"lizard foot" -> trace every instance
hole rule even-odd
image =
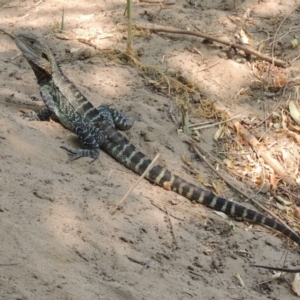
[[[92,163],[98,158],[100,150],[98,149],[100,148],[88,149],[73,149],[65,146],[61,146],[59,147],[67,151],[70,157],[69,158],[66,162],[67,164],[72,161],[73,161],[82,157],[89,157],[94,159],[89,163]]]

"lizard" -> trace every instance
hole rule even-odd
[[[101,148],[116,160],[137,174],[143,174],[152,161],[135,147],[119,130],[128,130],[134,123],[122,113],[105,105],[96,108],[77,88],[63,73],[50,48],[43,44],[36,38],[29,35],[20,34],[15,37],[15,43],[21,51],[34,71],[45,107],[36,115],[36,119],[43,121],[48,120],[54,113],[61,123],[76,134],[85,147],[81,149],[75,149],[64,146],[60,146],[69,153],[68,163],[81,157],[90,157],[94,160],[98,158]],[[151,182],[174,192],[198,203],[231,216],[272,228],[288,237],[300,246],[300,237],[290,229],[278,222],[255,211],[216,195],[189,182],[174,174],[167,169],[159,165],[155,165],[146,173],[145,178]]]

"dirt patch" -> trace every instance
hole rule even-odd
[[[235,222],[234,230],[229,220],[224,220],[205,207],[194,204],[184,198],[144,181],[136,188],[119,211],[113,217],[109,212],[138,178],[102,151],[98,161],[91,165],[88,159],[82,159],[66,165],[67,156],[60,145],[78,145],[77,137],[54,120],[47,122],[30,122],[22,117],[21,111],[38,111],[42,106],[38,88],[33,72],[24,57],[13,58],[19,53],[14,43],[8,36],[1,34],[0,83],[1,90],[0,101],[0,255],[0,299],[259,299],[281,299],[288,294],[290,299],[297,298],[290,287],[291,275],[269,282],[271,272],[250,267],[252,262],[281,267],[287,240],[276,236],[266,228]],[[64,73],[96,107],[103,103],[124,111],[135,120],[134,128],[125,133],[131,141],[150,157],[160,152],[160,163],[189,181],[201,185],[183,166],[182,155],[197,167],[202,182],[220,187],[219,194],[240,203],[239,196],[217,182],[218,178],[198,160],[186,143],[184,135],[173,120],[181,121],[180,104],[187,94],[175,88],[170,94],[168,83],[145,66],[152,66],[198,92],[189,94],[188,113],[191,123],[199,123],[209,120],[201,115],[202,104],[209,100],[216,103],[231,116],[240,114],[245,126],[258,137],[264,137],[264,143],[269,150],[276,144],[276,157],[293,175],[294,180],[299,180],[298,154],[300,144],[269,123],[253,128],[253,123],[258,124],[276,108],[274,118],[269,119],[275,124],[282,122],[282,115],[288,116],[288,98],[297,100],[297,81],[287,81],[299,77],[299,48],[293,49],[290,43],[300,32],[300,11],[296,1],[167,1],[162,5],[133,1],[133,21],[143,23],[151,22],[180,29],[197,31],[234,40],[234,36],[243,26],[253,48],[261,50],[270,55],[272,50],[277,57],[292,62],[288,68],[273,67],[252,57],[250,62],[241,50],[232,60],[227,57],[228,47],[215,43],[204,43],[203,39],[178,34],[152,33],[135,29],[133,48],[144,68],[128,63],[120,54],[126,47],[126,33],[124,23],[125,1],[76,1],[2,1],[0,5],[1,28],[9,33],[30,32],[49,45],[59,60]],[[250,163],[244,157],[251,157],[256,167],[258,160],[246,144],[237,159],[227,140],[236,145],[234,127],[226,127],[224,139],[212,140],[218,128],[214,127],[200,131],[200,144],[207,152],[218,153],[219,158],[234,161],[235,171],[243,173]],[[72,36],[91,38],[101,51],[75,40],[61,40],[54,36],[60,26],[63,7],[65,12],[65,31]],[[239,189],[247,191],[249,183],[260,184],[261,171],[245,174],[245,183],[231,174],[227,174]],[[296,197],[285,193],[281,195],[293,205],[275,211],[286,220],[295,206]],[[273,210],[278,207],[268,192],[255,198]],[[285,264],[290,267],[299,265],[299,253],[295,250],[289,252]],[[149,198],[162,207],[167,206],[171,215],[172,227],[169,217],[150,202]],[[280,81],[289,82],[283,98]],[[245,26],[243,17],[247,9],[252,10]],[[299,229],[294,218],[289,223],[295,230]],[[241,286],[235,275],[240,274],[245,286]],[[269,46],[275,35],[278,39],[274,47]],[[212,115],[210,121],[220,120],[220,116]],[[293,193],[297,196],[300,190],[295,187]],[[281,180],[277,186],[285,186]],[[264,165],[267,175],[270,170]]]

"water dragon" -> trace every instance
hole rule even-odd
[[[68,152],[70,156],[67,162],[83,157],[89,157],[95,160],[99,155],[101,148],[124,166],[138,174],[142,174],[149,165],[151,161],[121,134],[117,129],[126,130],[132,126],[133,122],[118,111],[105,105],[95,108],[67,77],[62,72],[50,48],[40,42],[34,37],[24,34],[15,36],[15,43],[22,52],[34,71],[45,106],[35,117],[39,120],[48,120],[54,113],[61,123],[76,134],[84,146],[84,149],[74,149],[62,146]],[[272,228],[287,236],[300,246],[300,237],[288,228],[272,219],[265,216],[255,211],[218,196],[184,180],[160,165],[155,165],[147,173],[145,178],[151,182],[163,187],[167,185],[169,189],[191,200],[204,205],[233,217],[237,217]]]

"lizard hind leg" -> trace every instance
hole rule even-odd
[[[134,122],[134,121],[127,117],[124,113],[117,110],[109,107],[106,105],[101,105],[96,109],[100,112],[99,113],[103,118],[104,119],[109,122],[110,125],[121,130],[127,130],[131,128]]]
[[[68,163],[79,158],[84,157],[88,157],[93,158],[92,163],[98,158],[100,153],[100,149],[99,145],[105,141],[106,137],[105,133],[104,133],[98,129],[96,129],[91,126],[83,124],[79,124],[73,129],[76,134],[84,145],[86,149],[75,149],[64,146],[59,147],[68,152],[70,156],[66,163]]]

